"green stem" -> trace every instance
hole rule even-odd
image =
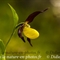
[[[15,28],[14,28],[12,33],[5,47],[5,50],[12,37],[15,30]]]
[[[5,57],[5,55],[0,55],[0,60],[6,60]]]
[[[7,46],[11,39],[13,35],[15,30],[22,24],[25,22],[22,22],[20,23],[14,28],[10,37],[5,47],[5,50]]]

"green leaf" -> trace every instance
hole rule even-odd
[[[18,22],[19,17],[18,16],[14,8],[8,3],[9,6],[12,12],[14,21],[14,26],[16,26]]]
[[[0,53],[3,55],[5,51],[5,47],[3,42],[0,38]]]

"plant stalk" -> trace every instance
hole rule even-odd
[[[16,28],[14,28],[10,37],[7,43],[6,42],[5,50],[12,37],[14,33],[15,29]]]
[[[22,24],[25,22],[22,22],[17,25],[16,26],[13,30],[11,35],[7,43],[6,42],[5,50],[7,46],[11,39],[13,35],[15,30]]]
[[[6,60],[5,57],[6,56],[1,54],[0,56],[0,60]]]

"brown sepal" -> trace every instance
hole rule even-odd
[[[37,11],[29,15],[25,22],[30,23],[31,23],[36,16],[40,13],[42,13],[46,11],[47,10],[49,9],[47,8],[42,11]]]

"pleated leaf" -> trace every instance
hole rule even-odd
[[[18,22],[19,17],[18,16],[14,8],[8,3],[9,6],[12,12],[14,21],[14,26],[16,26]]]

